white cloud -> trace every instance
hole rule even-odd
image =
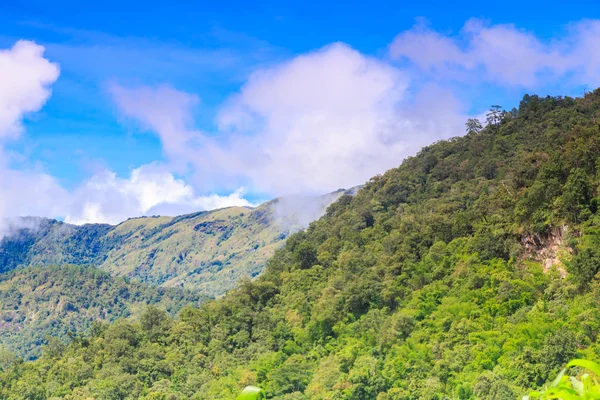
[[[110,171],[104,171],[93,176],[74,191],[70,200],[69,212],[66,216],[65,221],[70,223],[79,224],[98,222],[116,224],[132,216],[151,215],[175,215],[202,210],[221,208],[231,206],[253,206],[248,201],[242,198],[243,191],[239,190],[226,196],[213,195],[205,196],[196,196],[193,188],[180,179],[176,179],[172,174],[155,165],[148,165],[133,170],[128,179],[120,178]]]
[[[531,88],[538,86],[549,81],[567,77],[577,84],[600,84],[600,44],[597,39],[600,33],[600,21],[594,20],[583,21],[571,25],[564,35],[551,41],[543,41],[534,34],[518,28],[512,24],[486,25],[482,20],[470,19],[457,36],[443,35],[421,24],[398,35],[390,46],[390,55],[396,59],[407,59],[420,68],[439,76],[460,77],[465,80],[476,80],[479,76],[494,83]]]
[[[37,111],[41,108],[50,95],[50,85],[55,82],[59,74],[58,65],[50,62],[43,57],[44,48],[32,42],[26,41],[19,41],[10,49],[0,50],[0,99],[0,138],[15,138],[22,130],[21,122],[25,114]]]
[[[7,226],[6,221],[9,217],[21,215],[45,215],[59,213],[65,197],[65,192],[53,177],[37,170],[19,171],[10,168],[7,155],[3,148],[5,140],[14,139],[23,131],[22,120],[28,114],[39,110],[50,96],[50,86],[59,76],[59,67],[43,57],[44,48],[28,41],[19,41],[10,49],[0,49],[0,211],[0,237],[5,233]]]
[[[324,192],[361,183],[371,176],[399,163],[401,155],[410,144],[407,137],[394,130],[397,107],[404,98],[408,80],[402,72],[378,60],[367,57],[343,44],[334,44],[316,52],[301,56],[276,67],[256,72],[242,88],[240,93],[232,98],[219,115],[219,124],[223,132],[238,135],[231,143],[228,167],[232,174],[245,174],[259,189],[277,193],[287,193],[306,190]]]
[[[148,165],[133,170],[129,178],[124,179],[109,171],[99,172],[70,192],[62,187],[57,179],[40,170],[16,170],[11,167],[2,140],[16,139],[23,130],[22,121],[28,114],[40,110],[51,94],[50,88],[59,76],[59,66],[43,58],[44,48],[32,42],[19,41],[12,48],[0,51],[0,142],[0,238],[20,223],[16,216],[33,216],[64,217],[67,222],[77,223],[100,222],[117,223],[129,217],[150,214],[174,214],[225,207],[235,205],[252,205],[243,198],[244,191],[239,189],[228,195],[197,196],[192,187],[157,165]],[[194,96],[186,96],[167,88],[159,88],[147,95],[144,91],[135,94],[136,102],[127,102],[126,92],[120,105],[128,115],[144,119],[148,129],[165,130],[185,133],[189,109],[198,101]],[[170,137],[172,146],[164,149],[174,158],[185,150],[187,137]]]
[[[7,227],[7,219],[19,216],[59,216],[63,213],[68,201],[68,194],[52,176],[39,171],[19,171],[0,166],[0,238],[2,237]],[[12,225],[16,224],[15,220]]]
[[[563,54],[565,54],[566,64],[573,71],[573,76],[577,83],[595,86],[600,86],[600,20],[586,20],[571,25],[568,31],[568,35],[559,43]]]
[[[189,129],[193,122],[191,114],[192,110],[199,102],[199,98],[195,95],[186,94],[163,85],[155,88],[143,87],[132,89],[126,89],[114,83],[109,89],[117,105],[124,115],[141,122],[143,128],[158,133],[163,144],[165,153],[173,159],[177,159],[186,153],[189,147],[189,142],[199,135]]]
[[[151,164],[133,170],[129,177],[120,177],[110,171],[97,173],[70,192],[65,190],[55,178],[39,170],[18,171],[12,170],[3,150],[4,141],[17,138],[23,129],[23,118],[42,107],[50,95],[50,87],[58,77],[59,67],[43,57],[44,48],[31,42],[19,41],[11,48],[0,52],[0,219],[18,215],[64,216],[70,222],[118,222],[132,216],[156,214],[178,214],[233,205],[249,205],[240,186],[274,195],[322,193],[363,183],[372,176],[400,164],[403,159],[434,141],[462,134],[466,108],[449,88],[477,90],[489,81],[503,87],[539,88],[550,82],[600,85],[600,20],[587,20],[570,25],[560,37],[546,40],[512,25],[490,25],[472,18],[457,35],[444,35],[421,24],[398,35],[390,46],[391,61],[367,56],[339,42],[254,72],[237,93],[226,101],[215,118],[217,129],[209,134],[194,128],[194,113],[201,100],[198,96],[176,90],[168,86],[128,88],[112,84],[110,91],[123,116],[136,120],[144,130],[153,131],[160,138],[167,161],[164,165]],[[175,177],[173,173],[190,173],[195,175],[194,185]],[[229,191],[227,195],[201,195],[216,188]],[[395,61],[409,60],[407,69]]]
[[[450,94],[432,85],[417,96],[407,97],[407,88],[411,80],[402,71],[380,60],[366,56],[344,44],[337,43],[298,57],[278,65],[255,72],[237,95],[232,96],[221,109],[218,117],[219,135],[209,137],[177,121],[189,121],[189,103],[181,102],[175,111],[167,107],[155,112],[165,90],[119,88],[113,92],[124,114],[138,118],[143,125],[152,127],[159,135],[165,148],[183,149],[175,161],[185,160],[194,165],[201,184],[239,185],[246,182],[252,189],[278,195],[293,193],[324,193],[343,187],[347,188],[364,182],[374,175],[401,164],[402,159],[433,141],[462,133],[462,120],[460,105]],[[143,104],[135,99],[146,96],[143,107],[133,112],[125,104]],[[157,124],[151,121],[158,115],[169,123]],[[189,94],[169,94],[172,98],[190,98]],[[431,101],[440,107],[434,111]],[[157,99],[148,100],[153,94]]]

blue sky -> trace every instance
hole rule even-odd
[[[595,56],[600,6],[595,1],[547,2],[391,2],[262,2],[249,6],[248,2],[139,2],[9,1],[0,2],[0,47],[12,63],[15,43],[21,40],[44,49],[34,57],[43,69],[48,61],[59,68],[59,75],[35,88],[51,90],[42,101],[11,116],[9,127],[20,126],[19,135],[0,133],[1,181],[0,217],[37,213],[77,222],[117,222],[127,217],[154,212],[174,213],[235,204],[248,204],[293,192],[320,193],[362,183],[372,175],[394,166],[429,142],[461,134],[464,118],[481,115],[491,103],[513,108],[524,93],[577,95],[600,84],[600,58]],[[14,67],[0,77],[10,89],[13,72],[18,75],[23,68]],[[34,195],[56,199],[52,207],[28,200]],[[19,99],[30,99],[29,88],[24,87]],[[32,189],[27,180],[48,182]],[[35,71],[28,81],[40,78]]]

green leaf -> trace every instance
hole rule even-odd
[[[582,359],[576,359],[574,360],[573,360],[567,364],[567,368],[574,366],[577,366],[585,368],[593,372],[598,376],[600,376],[600,365],[594,362]]]
[[[574,377],[570,377],[570,381],[571,385],[578,393],[580,397],[584,397],[585,391],[584,383],[578,380]]]
[[[561,371],[558,375],[553,381],[550,386],[550,387],[554,387],[558,386],[558,385],[562,379],[566,371],[566,368],[565,368],[561,370]]]
[[[261,389],[257,387],[253,386],[247,386],[242,392],[236,399],[237,400],[259,400],[266,399],[265,392]]]

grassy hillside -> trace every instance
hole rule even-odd
[[[137,314],[145,306],[157,304],[173,315],[186,305],[198,305],[207,298],[178,289],[159,289],[113,277],[104,272],[91,268],[84,268],[72,266],[54,266],[42,268],[38,267],[21,269],[0,275],[0,344],[6,349],[26,358],[40,356],[40,346],[46,343],[49,336],[61,340],[66,341],[71,333],[84,333],[96,322],[109,321]]]
[[[235,207],[174,217],[154,217],[132,218],[116,226],[97,224],[74,226],[62,222],[40,218],[28,218],[21,221],[22,227],[0,241],[0,272],[24,266],[40,266],[66,263],[71,264],[95,266],[115,276],[122,276],[164,287],[183,287],[211,296],[218,296],[230,289],[243,277],[253,278],[263,271],[266,261],[281,247],[290,233],[305,228],[309,222],[321,215],[327,206],[345,192],[339,191],[326,196],[307,198],[273,200],[255,208]]]
[[[254,277],[261,272],[267,259],[283,244],[285,236],[277,224],[273,223],[265,207],[255,210],[243,207],[233,207],[206,213],[200,213],[174,218],[153,218],[131,219],[117,226],[107,234],[106,240],[115,243],[106,254],[100,268],[118,276],[130,276],[145,282],[169,287],[180,286],[197,290],[210,295],[218,295],[229,289],[241,278],[245,276]]]
[[[4,362],[0,376],[0,398],[128,399],[232,399],[245,385],[260,385],[272,399],[351,399],[355,400],[464,399],[515,399],[550,380],[569,359],[579,357],[596,360],[600,357],[600,314],[597,305],[600,300],[600,217],[598,213],[600,173],[600,91],[578,99],[525,97],[518,108],[502,114],[483,130],[474,127],[466,136],[433,144],[400,166],[370,180],[355,197],[343,196],[306,230],[293,235],[268,263],[265,273],[254,281],[246,280],[234,291],[197,309],[185,308],[174,321],[152,308],[138,321],[122,321],[97,330],[63,350],[50,352],[34,363]]]

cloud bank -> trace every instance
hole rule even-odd
[[[129,179],[118,178],[114,172],[104,171],[95,175],[78,187],[72,194],[69,200],[69,212],[64,221],[76,224],[99,222],[116,224],[132,216],[149,215],[179,215],[202,210],[208,210],[232,206],[254,206],[242,197],[244,193],[241,189],[225,196],[216,195],[196,196],[193,187],[187,184],[182,179],[176,179],[170,172],[164,171],[160,166],[148,165],[133,170]]]
[[[399,34],[390,45],[390,56],[395,59],[407,59],[418,67],[438,77],[451,77],[464,80],[484,80],[504,85],[534,88],[544,83],[561,79],[569,81],[574,84],[600,85],[600,20],[586,20],[569,25],[561,35],[548,41],[538,38],[534,33],[523,30],[511,24],[487,25],[484,20],[470,19],[457,35],[444,35],[421,23],[409,30]]]
[[[73,189],[66,190],[56,178],[41,170],[15,170],[4,150],[6,141],[17,140],[23,133],[23,119],[41,108],[50,96],[52,84],[58,79],[59,67],[44,57],[44,48],[32,42],[20,41],[0,53],[0,130],[0,220],[19,215],[61,217],[72,223],[102,222],[117,223],[133,215],[176,214],[235,205],[251,205],[244,197],[246,192],[268,196],[320,194],[361,184],[373,176],[400,164],[405,157],[415,154],[422,146],[463,133],[465,120],[472,116],[473,105],[459,94],[478,92],[483,87],[521,92],[558,84],[571,89],[581,85],[600,86],[600,20],[586,20],[568,25],[561,34],[551,39],[541,38],[534,33],[509,24],[492,24],[472,18],[455,34],[443,34],[421,22],[396,36],[388,47],[388,53],[380,57],[366,55],[343,43],[336,43],[255,70],[243,84],[219,106],[216,115],[202,115],[204,121],[212,117],[215,124],[198,129],[195,118],[205,111],[201,99],[202,93],[189,93],[165,84],[155,86],[110,84],[110,93],[121,118],[158,137],[162,145],[165,160],[135,167],[125,178],[109,170],[97,172]]]
[[[434,85],[427,86],[416,96],[407,97],[410,78],[403,71],[381,60],[366,56],[344,44],[337,43],[252,74],[247,83],[223,105],[216,118],[217,135],[209,135],[190,128],[192,106],[198,102],[194,95],[164,88],[128,88],[117,86],[112,89],[113,96],[122,113],[157,133],[169,158],[175,163],[186,162],[193,166],[199,184],[217,184],[232,186],[247,185],[252,190],[277,195],[297,193],[326,193],[342,187],[351,187],[364,182],[374,175],[400,164],[401,160],[432,141],[461,134],[464,117],[461,112],[461,106],[450,93]],[[432,105],[436,107],[436,113],[431,112]]]

